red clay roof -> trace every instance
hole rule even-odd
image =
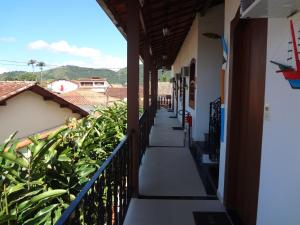
[[[63,93],[65,94],[60,94],[59,96],[67,101],[71,102],[72,104],[79,105],[93,105],[93,103],[91,102],[83,96],[77,92],[73,91],[74,92]]]
[[[113,88],[108,88],[107,92],[106,93],[109,97],[113,97],[121,99],[123,99],[127,97],[127,88],[121,87],[116,87],[118,88],[111,87]]]
[[[22,91],[27,89],[32,86],[35,85],[35,82],[25,82],[7,81],[0,81],[0,102],[1,102],[9,98],[14,95],[15,95]]]
[[[0,105],[5,105],[7,100],[25,91],[31,91],[44,97],[45,100],[50,100],[55,102],[61,106],[62,107],[68,108],[73,111],[72,112],[80,114],[82,116],[87,116],[88,112],[85,111],[79,107],[66,100],[47,90],[33,82],[20,82],[10,81],[6,81],[4,82],[0,82]]]

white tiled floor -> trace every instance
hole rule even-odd
[[[144,156],[140,170],[140,194],[147,196],[194,196],[192,197],[206,196],[205,189],[199,175],[191,154],[187,147],[179,147],[184,145],[184,131],[176,131],[171,128],[179,125],[178,119],[168,118],[173,114],[161,109],[156,115],[155,124],[151,131],[150,140],[150,146],[170,146],[168,147],[148,147]],[[198,211],[216,211],[214,212],[225,211],[221,203],[217,200],[178,200],[170,199],[166,200],[158,199],[132,199],[125,220],[125,225],[194,225],[193,212]]]
[[[127,214],[124,225],[195,225],[193,217],[193,212],[197,212],[201,211],[203,212],[208,211],[206,212],[212,211],[217,212],[224,211],[224,209],[218,200],[150,200],[132,199]]]
[[[195,164],[188,148],[157,147],[155,148],[147,148],[140,171],[140,194],[144,195],[167,196],[206,196],[206,193]]]

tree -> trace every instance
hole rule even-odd
[[[37,60],[32,59],[30,60],[29,60],[27,64],[28,64],[29,67],[31,64],[32,68],[33,75],[34,73],[34,67],[37,62]],[[37,78],[36,76],[36,80],[37,82]]]
[[[46,65],[44,62],[41,61],[39,62],[35,65],[39,67],[41,72],[40,73],[40,83],[42,83],[42,77],[43,67],[47,66]]]

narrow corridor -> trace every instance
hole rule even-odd
[[[175,114],[162,109],[157,112],[154,125],[152,128],[150,136],[150,143],[143,158],[139,174],[140,193],[140,197],[132,199],[127,214],[124,225],[202,225],[195,223],[193,212],[225,212],[224,208],[215,195],[211,196],[207,195],[205,188],[198,173],[196,165],[188,147],[184,142],[187,142],[184,130],[173,130],[172,127],[181,126],[176,118],[169,118]]]

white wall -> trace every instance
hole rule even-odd
[[[78,89],[79,85],[67,80],[57,80],[52,82],[48,85],[48,89],[49,89],[55,92],[60,93],[66,93]],[[63,92],[61,89],[63,86]]]
[[[198,15],[197,15],[193,22],[193,23],[187,36],[182,46],[172,67],[172,71],[173,77],[176,73],[180,73],[183,66],[189,66],[193,58],[196,59],[196,63],[198,60],[198,54],[197,50],[198,42],[198,25],[199,27]],[[189,107],[189,101],[188,90],[186,90],[186,110],[190,112],[193,118],[194,123],[196,123],[195,120],[195,110]],[[198,70],[196,65],[195,72],[195,78],[197,81],[198,77]],[[182,109],[182,102],[178,102],[179,105],[178,110]],[[186,84],[188,84],[190,79],[186,79]],[[195,134],[195,131],[193,126],[193,130],[192,133]],[[181,116],[178,117],[181,123]],[[195,101],[196,103],[197,101],[197,95]],[[197,87],[196,85],[196,89],[197,91]]]
[[[197,63],[198,73],[196,96],[196,103],[197,105],[196,110],[195,139],[200,141],[204,141],[204,134],[208,133],[209,123],[209,116],[210,102],[220,97],[220,75],[222,66],[223,56],[221,41],[209,38],[204,36],[203,33],[215,33],[220,35],[223,34],[224,18],[224,5],[222,4],[217,6],[210,9],[204,17],[199,17],[198,42],[198,59]]]
[[[257,221],[257,225],[300,225],[300,180],[299,176],[300,166],[300,141],[299,134],[300,121],[299,117],[300,113],[300,90],[292,90],[288,82],[284,80],[283,76],[277,73],[278,67],[270,63],[271,59],[282,63],[286,63],[288,44],[290,32],[288,19],[269,19],[268,24],[268,41],[266,75],[265,103],[270,107],[270,112],[269,117],[264,119],[261,165]],[[225,0],[225,20],[224,29],[225,37],[229,46],[230,40],[230,23],[239,8],[240,0]],[[218,196],[223,200],[224,192],[224,180],[226,153],[226,140],[221,145]],[[229,68],[227,67],[225,78],[225,110],[226,114],[225,127],[225,136],[226,138],[228,95]],[[293,17],[296,31],[300,28],[300,16],[299,13]]]
[[[70,109],[65,108],[61,108],[58,104],[52,101],[45,101],[42,96],[30,91],[26,91],[8,100],[6,106],[0,106],[0,143],[2,143],[8,136],[18,130],[17,138],[21,138],[26,137],[35,133],[49,129],[65,124],[66,120],[71,117],[79,118],[81,115],[73,113]]]
[[[289,19],[269,19],[268,26],[268,43],[267,58],[266,79],[265,102],[270,108],[270,113],[269,118],[265,117],[264,125],[262,151],[260,183],[257,225],[300,225],[300,137],[300,90],[293,90],[281,74],[276,73],[278,67],[270,63],[270,60],[286,63],[288,46],[288,42],[290,38]],[[295,22],[295,31],[297,32],[300,27],[300,13],[292,18]]]
[[[204,133],[208,133],[209,119],[209,103],[220,96],[220,73],[222,62],[222,49],[220,41],[207,38],[201,34],[208,32],[221,34],[223,33],[224,5],[220,5],[209,10],[205,17],[201,17],[197,15],[186,38],[172,67],[172,74],[180,73],[182,66],[189,66],[193,57],[196,61],[195,76],[196,83],[195,92],[195,109],[189,108],[189,89],[186,90],[186,110],[190,112],[193,118],[193,128],[192,132],[194,141],[204,141]],[[181,101],[179,102],[179,111],[182,107]],[[189,78],[186,78],[186,84],[189,85]],[[181,117],[177,118],[181,121]]]

